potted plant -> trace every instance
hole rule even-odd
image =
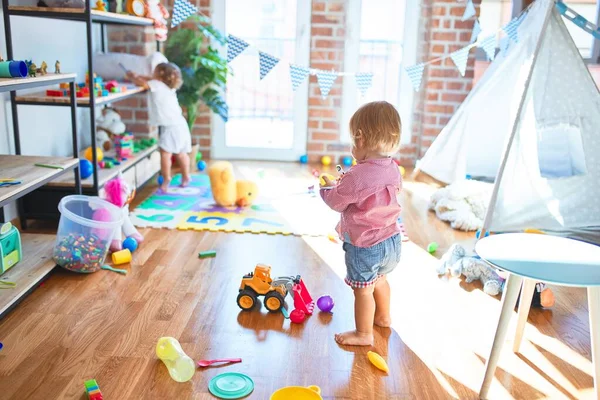
[[[208,17],[201,15],[196,15],[189,18],[187,22],[193,22],[196,29],[182,28],[170,32],[165,48],[165,54],[169,61],[175,63],[182,69],[183,84],[178,93],[178,100],[185,112],[187,121],[191,131],[196,119],[199,105],[202,100],[210,109],[226,121],[228,117],[228,108],[223,95],[225,89],[228,71],[227,60],[221,56],[217,50],[209,45],[205,48],[206,41],[213,40],[222,45],[226,44],[226,37],[211,25]]]

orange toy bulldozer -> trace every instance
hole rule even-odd
[[[271,267],[267,265],[259,264],[255,268],[254,273],[250,273],[244,276],[242,280],[237,298],[237,303],[240,308],[244,310],[249,310],[253,308],[258,301],[258,296],[264,296],[264,306],[271,312],[279,312],[284,305],[285,298],[288,292],[293,297],[295,308],[303,311],[307,314],[312,314],[314,307],[314,303],[303,281],[299,275],[295,277],[281,277],[274,280],[271,277]]]

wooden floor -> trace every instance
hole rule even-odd
[[[333,341],[333,333],[353,328],[353,297],[350,289],[343,283],[344,269],[341,246],[324,239],[245,234],[208,233],[144,229],[146,240],[136,254],[127,276],[105,271],[83,276],[59,270],[0,322],[0,399],[84,399],[83,380],[96,378],[105,399],[212,399],[207,389],[208,380],[221,372],[232,371],[246,373],[254,379],[256,390],[248,398],[266,400],[275,389],[288,385],[320,385],[325,399],[476,399],[501,306],[498,299],[485,295],[477,285],[469,285],[457,279],[438,278],[435,272],[436,260],[421,248],[435,239],[445,249],[455,241],[468,242],[473,235],[456,233],[425,210],[429,185],[406,182],[403,216],[412,242],[404,243],[401,265],[390,276],[393,294],[393,329],[377,329],[374,348],[342,348]],[[557,290],[557,303],[552,310],[532,310],[521,355],[514,355],[506,344],[490,395],[490,399],[591,398],[592,392],[590,349],[585,291],[579,289]],[[335,298],[334,314],[314,314],[300,326],[264,311],[241,312],[235,302],[241,275],[252,270],[256,263],[272,264],[275,275],[302,274],[314,298],[327,293]],[[175,336],[192,359],[242,357],[242,364],[198,371],[189,383],[174,383],[153,351],[160,336]],[[390,367],[389,376],[373,368],[367,360],[366,351],[375,350],[386,358]],[[212,249],[218,251],[215,259],[198,259],[197,252]],[[290,174],[303,172],[298,166],[284,166]]]

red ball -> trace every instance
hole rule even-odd
[[[290,314],[290,318],[291,322],[295,323],[299,323],[298,324],[303,322],[306,316],[304,312],[302,310],[294,309]]]
[[[317,169],[313,169],[312,172],[313,176],[315,177],[319,177],[320,174],[318,170]]]

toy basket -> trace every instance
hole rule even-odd
[[[58,207],[61,214],[53,256],[54,261],[63,268],[74,272],[87,273],[95,272],[103,266],[111,241],[117,230],[121,227],[123,219],[121,210],[112,204],[99,198],[80,195],[71,195],[63,198],[60,202]]]

